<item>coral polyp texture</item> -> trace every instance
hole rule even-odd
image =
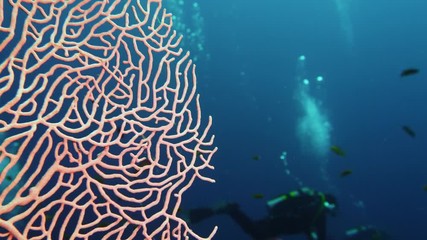
[[[214,136],[209,133],[211,117],[202,117],[196,86],[196,72],[189,53],[179,48],[181,36],[173,30],[172,15],[165,11],[160,0],[96,1],[48,0],[32,1],[28,0],[0,1],[0,239],[211,239],[217,228],[208,236],[202,237],[193,232],[178,213],[185,191],[197,180],[215,182],[205,172],[214,169],[210,162],[216,149],[213,145]]]

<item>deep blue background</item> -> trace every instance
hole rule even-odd
[[[341,0],[349,8],[339,13],[336,0],[227,0],[199,1],[205,24],[206,52],[210,52],[211,60],[198,62],[198,82],[204,115],[212,115],[214,119],[213,131],[219,149],[213,160],[216,170],[207,174],[217,179],[215,184],[199,182],[184,196],[183,209],[198,206],[214,205],[226,201],[236,201],[254,218],[265,215],[265,201],[250,197],[256,193],[263,193],[267,199],[299,187],[294,178],[299,178],[305,185],[336,194],[340,203],[340,214],[329,222],[329,234],[334,239],[341,239],[346,228],[362,224],[373,224],[386,231],[396,239],[427,239],[427,193],[422,189],[427,183],[427,32],[427,2],[422,0],[379,0],[371,1]],[[332,126],[331,143],[341,146],[347,153],[344,159],[331,153],[326,159],[309,159],[301,150],[295,131],[298,118],[298,105],[294,97],[297,59],[302,53],[307,57],[307,75],[324,75],[321,98],[323,111],[327,113]],[[195,231],[205,236],[216,225],[220,227],[215,239],[249,239],[227,216],[219,216],[192,227]],[[400,72],[407,67],[420,68],[420,74],[406,78],[400,78]],[[290,176],[285,174],[285,167],[279,158],[282,151],[288,151]],[[401,130],[401,125],[409,125],[417,134],[413,140]],[[351,27],[353,34],[352,42],[346,37],[342,24]],[[344,169],[352,169],[354,174],[341,179],[338,174]],[[329,177],[328,181],[322,180],[320,170],[323,165]],[[357,201],[364,202],[364,207],[354,206]],[[252,159],[255,154],[262,157],[257,162]],[[299,236],[290,239],[304,239]]]

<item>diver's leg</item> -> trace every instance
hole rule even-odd
[[[238,209],[239,207],[237,203],[226,203],[216,207],[206,207],[194,208],[187,211],[184,210],[183,213],[188,221],[193,224],[200,222],[217,214],[229,214],[227,213],[234,210],[232,209]]]
[[[239,206],[236,204],[231,207],[228,207],[227,211],[223,212],[227,214],[241,227],[243,231],[249,235],[254,239],[266,239],[271,234],[269,231],[268,221],[264,220],[256,221],[254,221],[250,218],[242,211],[240,210]]]
[[[217,213],[211,208],[193,208],[195,209],[190,209],[186,214],[190,223],[194,224],[204,220],[211,217]]]

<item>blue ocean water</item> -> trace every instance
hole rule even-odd
[[[260,218],[266,214],[265,200],[298,188],[302,185],[337,195],[340,210],[337,216],[328,220],[329,239],[342,239],[346,229],[360,225],[374,225],[388,233],[394,239],[427,239],[427,192],[423,189],[427,182],[427,67],[427,14],[427,2],[415,0],[404,1],[308,0],[291,1],[277,0],[254,1],[250,0],[229,0],[225,1],[198,1],[204,21],[205,51],[210,54],[210,60],[198,61],[198,84],[204,115],[212,115],[214,120],[213,132],[219,149],[214,158],[215,171],[207,173],[218,181],[214,185],[198,181],[185,196],[183,208],[220,204],[227,201],[237,201],[252,218]],[[215,239],[250,239],[235,223],[225,216],[218,216],[192,227],[202,235],[207,235],[215,225],[220,227]],[[325,128],[322,134],[326,134],[320,141],[328,146],[337,145],[346,153],[345,157],[341,157],[328,150],[326,154],[320,155],[313,154],[313,131],[302,135],[297,128],[306,114],[312,123]],[[412,76],[400,77],[401,71],[408,68],[419,68],[420,73]],[[409,126],[416,134],[414,139],[402,130],[402,126]],[[340,178],[340,172],[347,169],[352,170],[352,175]],[[299,96],[303,87],[309,88],[303,101]],[[252,194],[262,193],[265,199],[253,199]],[[304,65],[302,71],[298,57],[305,55]],[[284,150],[287,154],[286,164],[279,158]],[[309,79],[310,85],[302,86],[300,80]],[[304,102],[308,97],[312,100],[311,108]],[[304,236],[296,236],[283,239],[304,239]],[[321,83],[315,80],[318,75],[324,77]]]

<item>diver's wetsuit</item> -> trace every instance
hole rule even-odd
[[[326,240],[326,214],[329,210],[328,206],[336,206],[326,201],[325,195],[317,192],[305,190],[303,191],[299,190],[286,195],[283,195],[278,198],[268,202],[269,208],[269,213],[267,217],[255,221],[250,218],[242,211],[236,203],[230,204],[216,211],[210,210],[213,213],[207,215],[219,214],[223,213],[228,215],[249,235],[254,239],[259,240],[271,239],[282,235],[305,234],[309,240]],[[199,217],[198,220],[203,219]]]

